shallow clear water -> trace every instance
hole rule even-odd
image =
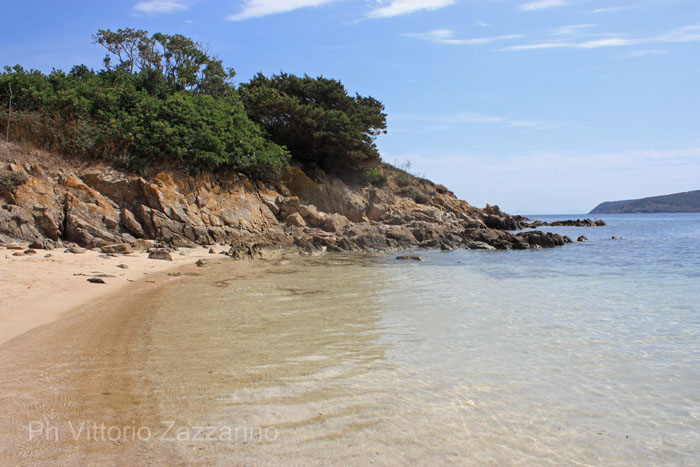
[[[220,437],[227,427],[240,430],[233,438],[154,442],[147,450],[163,449],[186,461],[216,464],[308,465],[312,464],[531,465],[555,464],[612,465],[697,465],[700,461],[700,214],[600,216],[609,224],[601,228],[550,228],[574,238],[584,234],[590,241],[551,250],[495,252],[472,251],[422,252],[424,263],[396,262],[395,254],[293,258],[252,263],[227,261],[140,301],[137,330],[115,344],[129,349],[117,366],[107,357],[99,377],[111,382],[123,377],[131,381],[115,411],[122,421],[135,419],[161,434],[166,420],[185,431],[203,425],[215,427]],[[92,418],[99,418],[100,405],[92,405]]]

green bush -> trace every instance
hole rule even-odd
[[[395,171],[392,177],[396,183],[400,187],[405,187],[415,184],[415,178],[411,175],[403,171]]]
[[[71,155],[99,158],[142,172],[150,166],[165,163],[176,163],[186,168],[209,170],[225,167],[244,172],[255,178],[275,179],[289,163],[289,152],[268,139],[261,127],[249,119],[235,87],[230,81],[234,71],[224,71],[221,62],[208,56],[199,45],[184,37],[158,34],[149,37],[146,32],[128,29],[116,31],[100,31],[94,38],[109,51],[103,71],[95,72],[82,65],[74,67],[68,74],[57,69],[47,75],[35,70],[25,70],[21,66],[7,67],[0,77],[0,108],[8,109],[10,95],[1,91],[12,88],[12,119],[10,123],[10,136],[12,140],[29,142],[41,147]],[[111,59],[125,57],[126,49],[138,52],[136,56],[112,66]],[[2,112],[0,121],[7,122],[7,113]]]
[[[414,186],[407,186],[400,189],[399,191],[399,195],[413,199],[416,203],[423,204],[428,203],[429,199],[424,193]]]
[[[387,181],[387,177],[382,171],[379,167],[371,167],[366,169],[363,173],[363,179],[368,183],[370,183],[376,186],[384,186]]]

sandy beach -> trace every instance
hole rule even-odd
[[[149,259],[147,252],[137,252],[126,255],[108,256],[97,251],[87,250],[83,253],[77,254],[66,252],[63,248],[52,250],[37,250],[37,254],[24,256],[13,256],[14,250],[0,249],[0,345],[36,327],[51,323],[84,304],[112,294],[128,293],[129,287],[140,287],[159,284],[178,278],[166,275],[168,272],[190,266],[194,268],[197,260],[204,258],[214,258],[218,256],[209,253],[209,248],[183,248],[172,254],[173,261]],[[94,277],[103,278],[104,284],[91,283],[87,280]]]

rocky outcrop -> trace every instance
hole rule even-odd
[[[150,177],[144,177],[97,164],[81,166],[70,160],[38,152],[26,152],[13,145],[4,143],[0,147],[0,162],[7,181],[0,190],[0,241],[20,240],[53,246],[74,244],[87,248],[100,248],[104,253],[113,254],[162,247],[176,247],[217,244],[230,245],[228,255],[237,259],[258,257],[269,248],[290,248],[305,252],[402,249],[414,247],[453,249],[528,249],[563,245],[567,239],[558,235],[538,232],[510,233],[527,226],[524,218],[503,213],[496,205],[478,209],[457,198],[446,187],[417,179],[413,188],[422,194],[420,202],[401,194],[401,188],[390,184],[384,187],[356,184],[331,177],[319,169],[305,171],[298,167],[291,167],[279,183],[269,184],[251,180],[238,173],[188,174],[174,170],[164,170]],[[167,250],[155,249],[155,256],[166,258]]]
[[[545,226],[557,226],[580,227],[596,227],[605,226],[606,224],[602,219],[592,220],[587,218],[583,219],[554,221],[553,222],[535,221],[529,223],[525,222],[522,225],[523,227],[528,228],[537,228]]]

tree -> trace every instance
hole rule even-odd
[[[362,168],[374,164],[381,159],[374,142],[377,136],[386,132],[386,117],[382,103],[372,97],[350,96],[341,82],[323,77],[312,78],[307,75],[300,77],[284,73],[268,78],[259,72],[250,82],[241,85],[240,94],[249,116],[263,127],[274,142],[287,147],[294,158],[300,161],[315,163],[328,170],[342,170]]]
[[[234,69],[224,69],[221,61],[209,55],[203,46],[189,38],[179,34],[173,35],[158,33],[149,36],[147,31],[128,28],[115,31],[107,30],[100,30],[93,37],[94,42],[103,46],[108,52],[104,60],[107,70],[121,71],[129,74],[142,73],[151,86],[160,80],[175,91],[192,90],[205,94],[223,97],[236,91],[231,81],[235,74]],[[116,58],[119,63],[112,67],[112,62]]]

